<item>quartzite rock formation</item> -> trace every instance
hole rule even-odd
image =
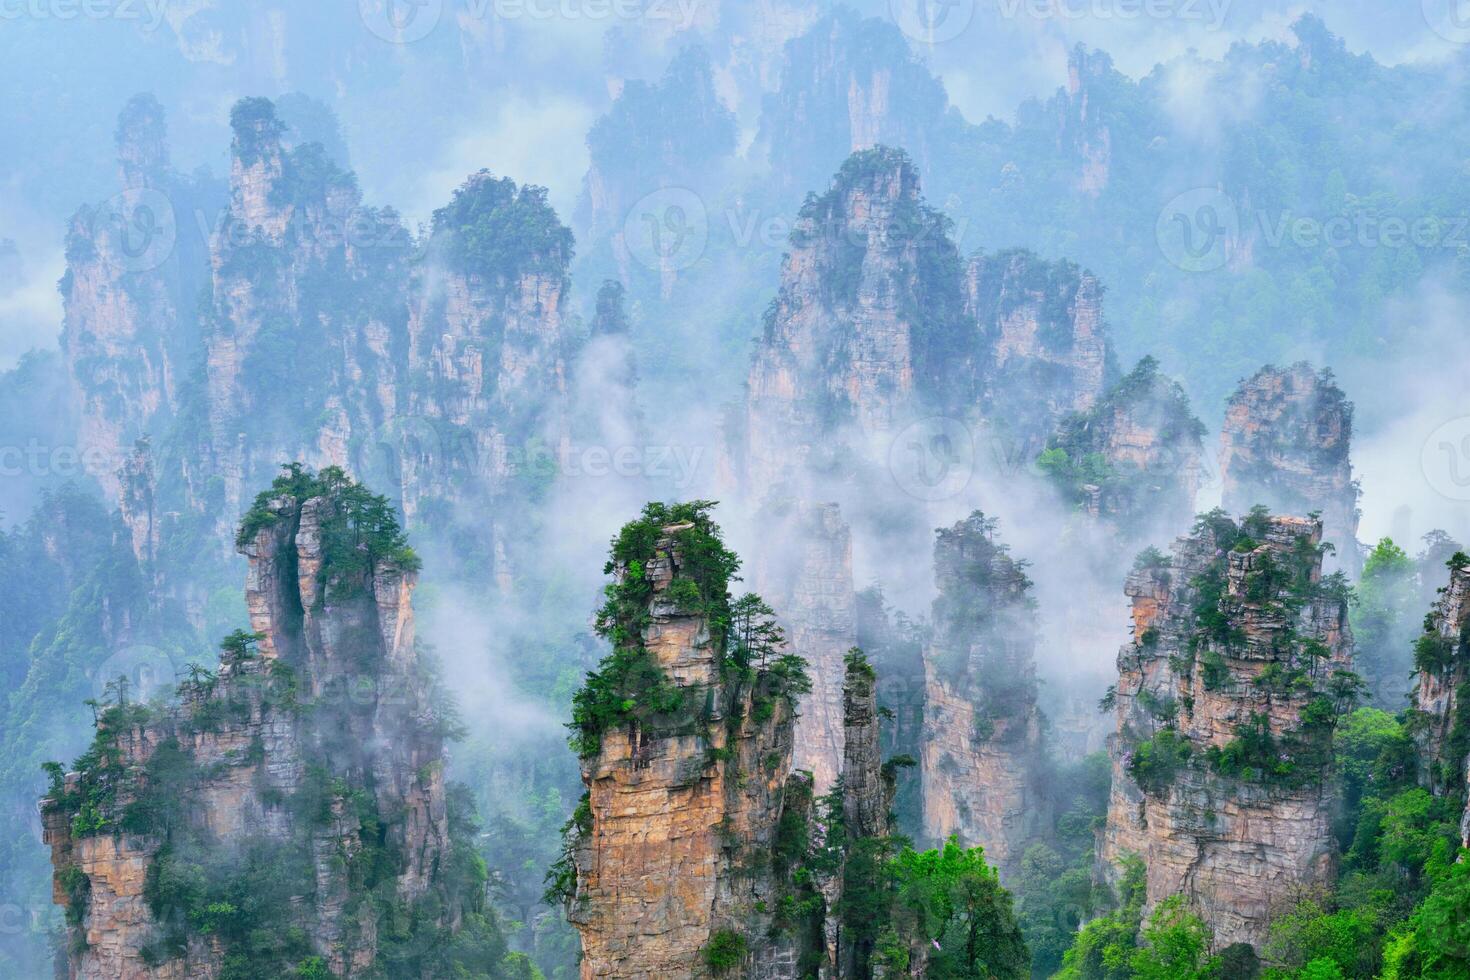
[[[1242,513],[1259,504],[1276,513],[1305,514],[1321,512],[1325,539],[1337,549],[1335,559],[1329,559],[1328,568],[1341,567],[1354,574],[1362,564],[1357,539],[1359,490],[1353,476],[1349,455],[1354,411],[1328,370],[1317,371],[1304,361],[1287,368],[1264,367],[1237,389],[1228,402],[1221,438],[1220,468],[1223,485],[1222,506],[1231,513]]]
[[[173,980],[218,976],[225,961],[243,962],[265,975],[284,976],[312,959],[343,977],[360,976],[393,961],[433,970],[430,950],[484,902],[475,885],[455,884],[469,855],[457,852],[445,787],[442,715],[419,662],[411,603],[416,564],[383,503],[330,469],[315,478],[297,469],[260,497],[240,533],[240,549],[251,565],[247,593],[252,631],[230,636],[216,672],[196,669],[179,688],[179,701],[162,711],[131,700],[124,688],[99,713],[96,740],[73,774],[53,770],[53,788],[41,807],[55,871],[55,899],[69,910],[69,976],[78,980]]]
[[[1047,804],[1041,782],[1044,770],[1043,718],[1038,707],[1034,658],[1037,635],[1036,612],[1024,564],[1011,557],[1006,547],[995,540],[997,522],[978,513],[937,534],[934,557],[939,596],[933,607],[933,638],[925,653],[926,694],[922,770],[924,835],[937,842],[956,834],[965,846],[981,845],[1004,877],[1016,873],[1025,842],[1047,824]]]
[[[586,799],[569,831],[566,891],[568,915],[581,934],[583,978],[705,976],[721,960],[747,977],[796,979],[824,963],[828,972],[847,955],[837,921],[821,910],[834,908],[841,893],[841,872],[804,879],[795,873],[818,840],[807,835],[820,818],[809,773],[791,771],[796,720],[790,679],[753,646],[742,647],[740,628],[718,636],[706,612],[683,608],[692,581],[710,587],[692,554],[708,554],[714,529],[703,513],[659,511],[635,532],[655,535],[646,553],[618,555],[610,603],[600,618],[618,648],[579,696],[579,705],[593,704],[596,691],[611,683],[618,697],[631,692],[617,685],[648,673],[618,675],[619,658],[648,658],[649,670],[673,688],[676,707],[655,715],[633,715],[592,730],[580,719]],[[875,675],[860,654],[847,657],[839,723],[844,726],[842,766],[844,824],[851,836],[886,836],[893,781],[881,767]],[[802,921],[772,928],[777,909],[800,891],[817,911],[801,913]],[[731,667],[749,655],[758,666],[747,672]],[[659,527],[656,522],[672,515],[688,519]]]
[[[1182,386],[1159,373],[1157,362],[1148,356],[1108,390],[1089,410],[1066,415],[1049,441],[1040,462],[1068,500],[1117,529],[1128,540],[1144,540],[1156,533],[1167,541],[1182,531],[1193,517],[1195,496],[1198,488],[1204,428],[1192,412]]]
[[[318,143],[292,144],[272,102],[256,98],[235,105],[228,197],[208,182],[186,181],[168,170],[161,109],[145,98],[130,103],[118,130],[126,204],[174,216],[177,243],[134,258],[142,231],[119,227],[111,208],[82,209],[69,233],[63,348],[81,410],[82,447],[110,495],[122,502],[140,560],[165,552],[201,562],[227,557],[229,532],[250,487],[266,482],[287,459],[341,467],[388,489],[411,520],[432,512],[434,532],[455,545],[448,553],[509,583],[527,486],[549,462],[529,450],[566,439],[568,366],[580,334],[566,311],[572,240],[538,189],[477,173],[434,215],[426,240],[416,242],[393,209],[364,206],[354,175],[339,168]],[[199,241],[199,223],[208,223],[209,242]]]
[[[1151,550],[1141,555],[1125,589],[1133,602],[1133,640],[1119,653],[1115,733],[1110,739],[1113,779],[1107,823],[1101,839],[1100,868],[1110,879],[1130,854],[1146,862],[1148,906],[1181,893],[1212,928],[1216,944],[1263,943],[1274,915],[1286,911],[1305,889],[1332,885],[1337,851],[1331,827],[1333,796],[1329,781],[1333,725],[1356,696],[1344,582],[1321,576],[1321,523],[1303,518],[1271,517],[1257,510],[1238,525],[1218,511],[1201,518],[1193,533],[1176,541],[1171,559]]]
[[[1452,737],[1456,728],[1467,726],[1470,704],[1462,703],[1463,687],[1470,674],[1470,564],[1461,553],[1451,559],[1449,580],[1425,621],[1425,631],[1415,645],[1415,662],[1419,671],[1412,702],[1423,722],[1415,734],[1425,763],[1424,780],[1432,792],[1465,802],[1470,796],[1470,754],[1455,746],[1460,742]],[[1470,846],[1470,805],[1461,817],[1460,832],[1465,846]]]

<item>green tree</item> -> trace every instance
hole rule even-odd
[[[1028,977],[1030,956],[1013,913],[1011,896],[1000,884],[996,872],[985,862],[983,848],[963,848],[953,836],[940,849],[921,852],[906,849],[892,862],[897,891],[895,915],[902,933],[930,949],[926,976],[935,980],[960,980],[964,978],[1003,980]]]

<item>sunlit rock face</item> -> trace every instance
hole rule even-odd
[[[1025,843],[1047,824],[1049,809],[1042,782],[1045,758],[1042,715],[1038,707],[1034,657],[1039,627],[1024,563],[1013,558],[998,540],[997,522],[980,513],[939,532],[935,547],[936,578],[940,593],[933,610],[933,638],[925,651],[924,739],[921,758],[924,835],[938,841],[956,834],[966,846],[981,845],[1004,877],[1017,873]]]
[[[1284,369],[1267,365],[1242,384],[1228,401],[1221,437],[1220,466],[1224,509],[1239,514],[1258,504],[1278,513],[1322,514],[1325,540],[1334,546],[1337,556],[1328,560],[1328,568],[1342,568],[1355,575],[1362,561],[1357,539],[1359,490],[1352,471],[1349,453],[1353,427],[1353,408],[1327,370],[1318,371],[1304,361]]]
[[[1114,776],[1107,821],[1100,840],[1099,871],[1114,880],[1125,857],[1136,856],[1147,866],[1147,904],[1181,893],[1212,927],[1217,944],[1263,943],[1274,917],[1284,913],[1305,889],[1332,884],[1337,848],[1332,834],[1331,733],[1338,713],[1348,708],[1356,689],[1344,582],[1321,577],[1321,521],[1253,514],[1238,525],[1217,511],[1176,542],[1170,556],[1145,551],[1128,580],[1126,591],[1132,600],[1133,638],[1119,653],[1115,733],[1108,741]]]
[[[719,930],[739,933],[756,951],[758,976],[783,976],[781,962],[794,968],[795,954],[783,944],[765,941],[782,884],[769,859],[788,793],[794,805],[810,805],[809,780],[806,793],[790,779],[795,713],[785,700],[769,701],[771,692],[733,680],[721,669],[724,653],[705,614],[682,613],[669,588],[686,570],[679,533],[689,526],[669,526],[642,570],[654,587],[640,641],[673,684],[705,707],[698,721],[655,731],[635,724],[603,732],[597,752],[583,759],[581,771],[589,794],[575,849],[576,890],[567,910],[582,939],[582,977],[699,977],[703,952]],[[763,699],[770,710],[754,710]]]
[[[411,601],[417,561],[386,526],[343,477],[325,474],[261,497],[240,535],[240,550],[249,562],[247,597],[252,632],[229,639],[216,671],[195,670],[168,708],[146,707],[119,690],[99,714],[97,738],[78,771],[60,776],[41,808],[55,872],[55,900],[69,911],[68,971],[77,980],[215,977],[233,956],[266,970],[317,957],[338,976],[361,976],[382,965],[389,934],[398,955],[410,939],[425,945],[444,938],[481,899],[465,897],[450,879],[453,845],[444,777],[444,718],[419,657]],[[237,923],[247,915],[277,938],[248,947]],[[410,929],[408,914],[424,918]]]

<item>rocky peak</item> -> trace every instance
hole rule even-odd
[[[955,351],[974,332],[966,327],[957,275],[958,257],[947,235],[947,220],[921,203],[917,171],[902,151],[879,148],[855,154],[843,165],[826,194],[810,198],[801,210],[782,269],[781,288],[767,316],[748,384],[747,466],[754,485],[768,485],[807,465],[821,470],[842,454],[844,441],[822,438],[851,425],[864,436],[888,432],[916,411],[921,400],[936,401],[949,389]]]
[[[668,976],[682,979],[702,975],[706,964],[744,965],[751,976],[777,976],[777,961],[795,961],[789,944],[771,941],[771,918],[786,885],[774,850],[786,804],[810,811],[810,780],[789,780],[797,697],[805,685],[802,661],[778,651],[783,639],[764,605],[753,597],[732,600],[727,587],[738,560],[724,548],[705,504],[651,505],[615,539],[609,567],[613,577],[597,626],[614,647],[574,700],[574,744],[580,752],[587,794],[569,830],[568,852],[557,882],[582,941],[584,977]]]
[[[1140,555],[1125,589],[1132,601],[1133,637],[1118,656],[1119,681],[1104,702],[1116,711],[1116,731],[1108,742],[1114,777],[1107,823],[1101,839],[1100,870],[1112,880],[1125,856],[1136,855],[1146,863],[1148,905],[1181,893],[1212,928],[1217,944],[1263,943],[1273,918],[1287,909],[1303,890],[1332,883],[1336,857],[1331,790],[1332,734],[1338,718],[1355,705],[1362,683],[1352,671],[1352,642],[1347,623],[1347,586],[1341,575],[1322,576],[1321,521],[1271,515],[1259,508],[1237,523],[1219,511],[1204,515],[1168,556],[1150,549]]]
[[[799,188],[810,187],[840,161],[830,156],[833,147],[854,153],[881,145],[903,147],[923,164],[928,160],[930,139],[949,106],[943,86],[915,56],[897,25],[887,18],[866,18],[841,5],[814,23],[804,34],[786,43],[779,84],[763,105],[758,142],[766,150],[775,174]]]
[[[96,740],[70,775],[53,766],[53,786],[42,808],[56,875],[56,900],[69,910],[69,976],[82,979],[219,976],[224,963],[244,963],[264,976],[326,970],[337,976],[367,976],[392,964],[415,975],[438,975],[451,933],[483,929],[484,869],[462,878],[471,844],[443,783],[445,716],[415,646],[411,597],[417,566],[386,503],[331,469],[316,475],[294,466],[260,497],[240,528],[240,547],[249,560],[252,632],[228,636],[217,669],[193,668],[168,707],[144,706],[117,687],[99,710]]]
[[[1047,262],[1029,251],[1019,249],[972,256],[965,269],[965,311],[977,322],[982,340],[979,346],[986,415],[996,429],[1016,443],[1022,458],[1034,458],[1057,421],[1068,413],[1089,411],[1099,401],[1112,377],[1111,351],[1102,311],[1102,287],[1096,278],[1067,261]]]
[[[1088,410],[1065,415],[1038,462],[1067,501],[1106,521],[1136,541],[1157,529],[1171,535],[1190,521],[1198,486],[1204,427],[1193,413],[1181,385],[1159,373],[1157,362],[1147,356]]]
[[[1336,557],[1328,564],[1355,573],[1362,563],[1357,539],[1359,491],[1349,456],[1354,411],[1328,370],[1318,371],[1304,361],[1284,369],[1268,365],[1242,383],[1228,401],[1221,437],[1220,461],[1224,509],[1239,513],[1259,504],[1279,513],[1322,514],[1325,539],[1336,548]]]
[[[922,769],[925,837],[939,841],[956,834],[966,846],[982,845],[1005,876],[1017,872],[1024,842],[1046,823],[1047,807],[1041,784],[1044,722],[1038,707],[1034,657],[1038,634],[1035,608],[1025,562],[1014,559],[997,537],[998,521],[979,512],[938,533],[933,558],[939,595],[933,606],[933,637],[925,652],[926,696]]]
[[[1089,51],[1079,43],[1069,55],[1066,97],[1059,101],[1062,113],[1059,123],[1058,142],[1061,147],[1076,154],[1079,159],[1080,169],[1075,179],[1076,189],[1095,198],[1106,189],[1110,181],[1112,160],[1112,135],[1108,123],[1108,89],[1116,72],[1110,57],[1101,51]]]
[[[171,170],[164,109],[152,94],[139,94],[130,99],[120,114],[115,134],[120,178],[123,189],[132,190],[159,185]]]

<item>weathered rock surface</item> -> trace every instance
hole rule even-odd
[[[1117,530],[1127,542],[1156,537],[1168,540],[1187,527],[1193,515],[1201,464],[1203,426],[1194,415],[1182,386],[1159,373],[1157,362],[1148,356],[1085,411],[1066,415],[1049,441],[1041,462],[1067,500]]]
[[[1328,560],[1328,569],[1342,567],[1354,575],[1362,565],[1357,537],[1359,491],[1349,456],[1354,411],[1328,370],[1317,371],[1304,361],[1286,368],[1264,367],[1237,389],[1228,402],[1221,437],[1220,469],[1223,486],[1222,507],[1235,514],[1260,504],[1277,513],[1322,513],[1325,540],[1336,548],[1336,557]]]
[[[178,874],[224,857],[257,853],[291,886],[269,897],[274,927],[301,929],[307,946],[338,976],[363,976],[377,963],[385,906],[405,911],[440,885],[451,851],[441,728],[415,643],[411,596],[417,575],[398,555],[361,547],[361,560],[344,565],[340,554],[350,502],[321,485],[310,497],[282,491],[265,503],[261,522],[247,532],[241,546],[250,563],[250,620],[260,639],[238,636],[227,642],[217,673],[198,672],[179,688],[180,702],[159,712],[127,700],[125,692],[101,714],[93,751],[42,805],[46,840],[52,850],[57,902],[70,910],[69,976],[78,980],[151,980],[216,977],[240,938],[228,928],[205,930],[201,916],[226,912],[176,907]],[[449,901],[437,906],[435,927],[451,928],[464,909]],[[389,871],[368,863],[369,851],[394,855]],[[229,872],[251,881],[248,861]]]
[[[1448,584],[1444,587],[1425,621],[1426,631],[1416,643],[1416,659],[1420,667],[1412,696],[1413,707],[1420,722],[1414,729],[1423,761],[1422,778],[1433,794],[1463,800],[1470,799],[1470,755],[1456,748],[1452,735],[1457,726],[1464,726],[1470,705],[1462,703],[1462,687],[1470,673],[1470,564],[1452,564]],[[1470,805],[1466,807],[1460,826],[1462,842],[1470,842]]]
[[[1303,518],[1252,516],[1238,527],[1218,512],[1202,519],[1193,533],[1176,541],[1171,559],[1145,552],[1128,581],[1135,635],[1119,654],[1115,733],[1109,741],[1113,780],[1107,823],[1100,840],[1100,871],[1112,878],[1122,858],[1134,854],[1146,862],[1148,906],[1182,893],[1213,930],[1216,944],[1262,943],[1273,919],[1309,889],[1332,884],[1337,850],[1331,828],[1331,727],[1354,682],[1345,587],[1321,581],[1321,523]]]
[[[788,791],[795,713],[783,699],[762,722],[753,711],[758,690],[723,676],[722,653],[704,616],[681,613],[667,590],[683,569],[677,526],[670,526],[644,571],[655,588],[643,641],[661,671],[706,709],[700,717],[668,731],[650,732],[633,725],[604,732],[598,753],[582,760],[588,812],[575,849],[576,891],[567,914],[582,936],[582,977],[701,977],[704,951],[721,929],[745,937],[753,959],[751,976],[786,976],[774,961],[795,960],[787,951],[762,941],[780,896],[781,879],[770,868],[770,854]]]
[[[996,522],[979,513],[938,533],[934,558],[939,595],[933,609],[933,638],[925,653],[926,695],[922,761],[924,837],[938,842],[956,834],[965,846],[981,845],[1004,877],[1017,873],[1024,843],[1048,823],[1048,803],[1042,784],[1045,753],[1035,674],[1036,614],[1024,563],[1016,560],[996,538]]]

